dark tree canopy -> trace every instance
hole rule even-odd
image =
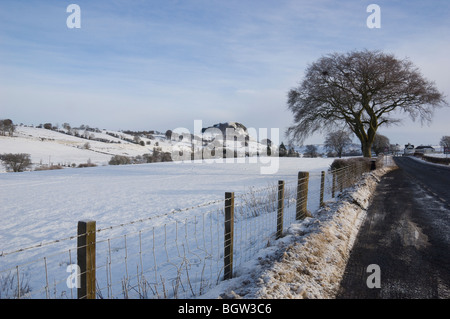
[[[363,153],[365,157],[370,157],[372,144],[379,127],[399,123],[399,119],[394,117],[395,114],[406,113],[414,120],[418,119],[422,122],[431,122],[433,112],[436,107],[448,105],[443,96],[438,90],[433,82],[426,80],[419,71],[408,59],[400,60],[393,55],[380,52],[364,50],[340,54],[336,53],[325,56],[307,67],[305,76],[299,87],[290,90],[288,94],[288,107],[294,116],[294,123],[286,132],[290,138],[301,142],[313,133],[332,130],[337,125],[345,124],[360,140]]]

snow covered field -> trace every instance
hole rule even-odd
[[[97,264],[105,266],[99,271],[98,279],[102,281],[103,295],[123,298],[121,286],[126,273],[131,277],[142,278],[139,264],[144,255],[139,245],[145,244],[151,265],[143,269],[151,269],[152,280],[147,278],[148,286],[155,287],[157,281],[166,286],[151,296],[162,297],[164,293],[185,296],[192,292],[198,294],[216,283],[222,267],[223,232],[221,211],[225,192],[235,192],[239,204],[239,194],[248,194],[253,189],[271,189],[280,179],[295,184],[298,171],[308,171],[312,173],[327,170],[333,159],[280,158],[279,171],[273,175],[262,175],[260,171],[262,163],[178,163],[172,162],[122,166],[108,166],[79,169],[71,168],[49,171],[0,174],[1,197],[0,202],[2,223],[0,227],[1,256],[0,262],[3,278],[19,272],[22,279],[29,281],[32,298],[58,297],[70,297],[70,292],[66,290],[67,266],[76,261],[76,240],[66,238],[76,236],[78,220],[95,220],[99,229],[105,229],[97,234]],[[266,223],[259,222],[246,231],[246,221],[256,222],[265,216],[236,216],[237,233],[265,232]],[[242,254],[260,244],[248,238],[236,245]],[[188,290],[185,285],[181,295],[181,284],[177,280],[182,274],[194,285],[197,279],[197,288]],[[115,226],[146,218],[146,221],[122,227]],[[20,249],[42,244],[42,247],[16,252]],[[193,257],[187,257],[186,249],[190,253],[199,256],[195,262]],[[318,202],[311,205],[310,211],[318,207]],[[206,202],[214,202],[210,205],[196,207]],[[200,275],[194,275],[194,268],[198,268]],[[208,242],[208,247],[204,247],[199,242]],[[196,242],[195,250],[192,246],[192,242]],[[318,182],[312,188],[318,188]],[[174,250],[177,256],[172,258]],[[236,261],[241,257],[237,254]]]
[[[89,141],[89,150],[83,146],[88,140],[48,130],[18,126],[14,137],[0,137],[0,153],[30,153],[34,165],[95,163],[99,167],[85,168],[66,168],[58,170],[0,174],[0,218],[0,298],[17,297],[19,285],[21,298],[77,298],[71,265],[76,264],[77,224],[79,220],[95,220],[97,229],[96,252],[97,295],[103,298],[215,298],[220,297],[269,298],[327,298],[331,296],[360,223],[364,217],[364,211],[354,205],[355,200],[365,206],[377,180],[372,174],[356,188],[341,194],[350,201],[338,204],[325,192],[326,209],[319,210],[320,171],[327,171],[334,158],[280,158],[275,174],[261,174],[262,170],[273,164],[270,158],[242,158],[231,163],[207,161],[170,162],[134,165],[106,166],[112,155],[138,156],[152,151],[156,139],[145,141],[145,146],[127,142],[113,143]],[[234,280],[223,282],[224,236],[224,192],[235,192]],[[298,171],[310,171],[308,208],[314,215],[300,222],[295,221],[295,191]],[[285,180],[284,238],[276,240],[276,185],[279,180]],[[173,144],[162,136],[157,139],[162,151],[171,151]],[[120,140],[104,132],[95,134],[102,139]]]

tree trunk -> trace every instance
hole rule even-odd
[[[369,158],[371,158],[371,145],[372,147],[371,143],[367,142],[362,142],[362,148],[363,156]]]

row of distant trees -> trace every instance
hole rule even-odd
[[[148,163],[167,162],[171,162],[172,160],[171,153],[167,152],[163,152],[154,147],[152,155],[149,153],[132,157],[121,155],[117,155],[113,156],[109,162],[109,165],[119,165],[140,164]]]
[[[361,155],[362,151],[352,148],[354,145],[351,138],[351,132],[344,130],[337,130],[327,134],[324,145],[327,152],[327,156],[331,157],[354,156]],[[387,149],[391,151],[394,147],[386,136],[380,134],[376,134],[372,147],[373,152],[377,155],[383,152]],[[299,157],[299,153],[291,146],[289,146],[289,151],[286,147],[282,142],[279,148],[279,157]],[[322,155],[316,145],[306,145],[303,154],[306,157],[317,157]]]
[[[325,146],[328,151],[332,153],[336,156],[340,158],[345,154],[346,150],[352,143],[352,138],[351,140],[352,133],[348,131],[344,130],[336,130],[338,131],[330,132],[326,137],[325,142]],[[397,151],[398,146],[391,144],[389,138],[381,134],[376,133],[371,147],[373,154],[374,152],[377,156],[381,153],[388,151]]]
[[[44,124],[39,124],[36,128],[42,128],[50,130],[56,131],[77,137],[84,138],[90,140],[94,140],[107,143],[115,143],[111,140],[101,138],[96,137],[94,133],[103,133],[99,128],[94,128],[87,125],[83,124],[78,127],[73,127],[68,123],[63,123],[62,126],[63,130],[61,130],[59,124],[46,123]],[[153,140],[154,138],[153,134],[159,134],[159,132],[153,131],[123,131],[124,135],[125,134],[133,136],[133,138],[128,138],[122,134],[118,134],[111,132],[105,132],[105,134],[109,135],[116,138],[132,143],[138,144],[142,146],[150,145],[152,143],[149,141],[146,142],[141,139],[141,137],[146,137]],[[158,146],[158,142],[156,142],[155,146]],[[119,140],[117,143],[121,143]]]
[[[357,156],[362,154],[362,150],[357,149],[352,141],[352,133],[346,130],[341,129],[327,133],[324,144],[327,153],[325,154],[329,157]],[[386,151],[394,151],[399,146],[390,144],[390,140],[386,136],[376,133],[372,146],[372,151],[377,155]],[[300,155],[297,151],[296,152],[291,144],[288,149],[282,142],[279,148],[279,157],[299,157]],[[316,145],[306,145],[303,152],[303,157],[318,157],[322,155]]]
[[[344,155],[345,151],[352,143],[351,137],[352,133],[344,130],[339,130],[330,133],[326,136],[325,145],[327,151],[333,153],[335,156],[340,157]],[[401,146],[397,144],[391,144],[389,138],[381,134],[376,133],[372,145],[372,150],[377,156],[381,153],[388,152],[397,152],[401,151]],[[450,136],[442,136],[439,144],[444,148],[450,148]],[[307,146],[306,151],[307,154],[314,154],[315,150],[310,147],[312,146]]]
[[[341,158],[348,147],[352,145],[351,132],[344,130],[339,130],[328,133],[326,137],[325,142],[325,146],[328,151],[334,153],[337,157]],[[381,134],[376,133],[372,145],[372,151],[377,155],[393,148],[390,142],[389,138]]]

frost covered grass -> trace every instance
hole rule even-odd
[[[376,170],[365,174],[359,182],[339,195],[336,201],[330,201],[322,208],[314,212],[312,216],[290,226],[284,237],[272,243],[272,246],[260,251],[257,258],[245,264],[233,279],[222,283],[200,298],[269,298],[278,299],[299,298],[328,299],[333,298],[337,292],[349,255],[360,226],[364,220],[373,193],[382,175],[394,168],[390,167]]]

